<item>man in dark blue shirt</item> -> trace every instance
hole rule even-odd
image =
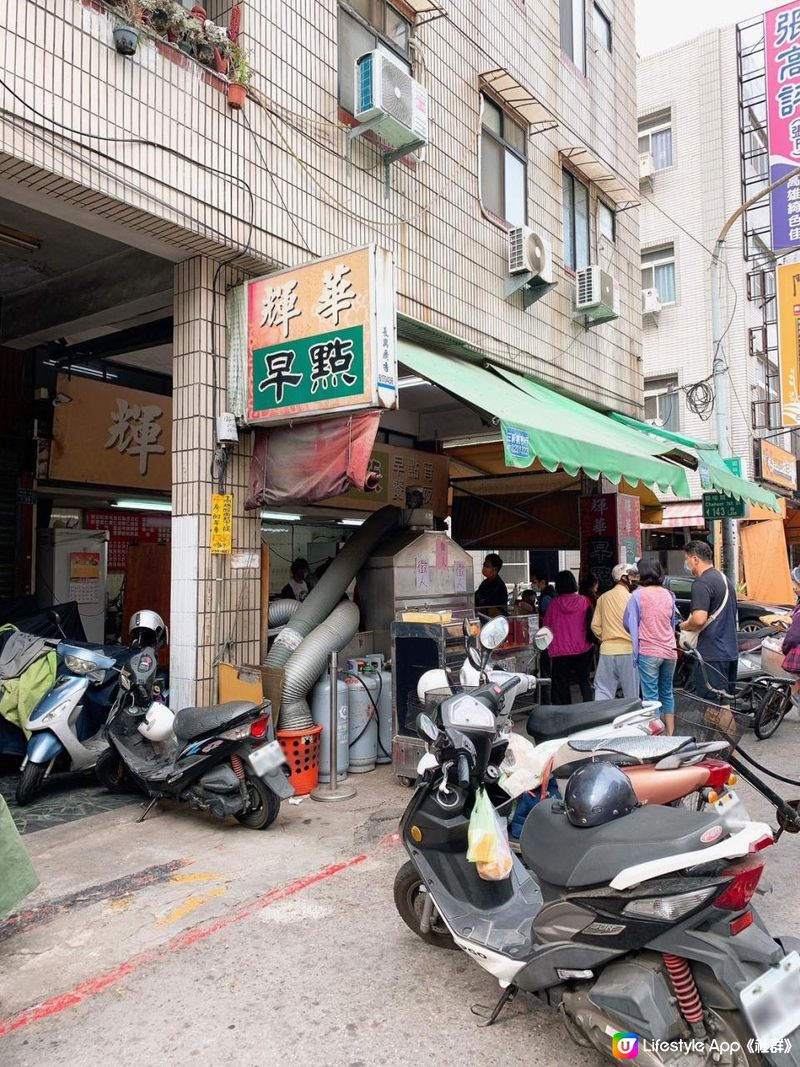
[[[713,554],[709,545],[701,541],[689,541],[684,548],[685,568],[696,578],[692,584],[691,615],[681,625],[681,629],[687,631],[700,631],[697,648],[705,663],[708,682],[704,679],[699,662],[694,665],[693,679],[695,692],[702,698],[719,703],[719,696],[714,690],[732,693],[736,682],[738,661],[737,635],[738,615],[736,592],[729,580],[713,566]]]

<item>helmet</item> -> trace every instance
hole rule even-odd
[[[628,814],[638,806],[636,794],[629,778],[615,765],[603,762],[592,762],[581,767],[571,775],[565,790],[564,801],[568,819],[572,825],[583,828],[601,825]]]
[[[622,578],[627,576],[632,578],[638,575],[638,570],[635,565],[626,563],[618,563],[612,570],[612,580],[615,582],[619,582]]]
[[[134,613],[131,617],[129,624],[129,635],[131,644],[141,647],[148,646],[160,647],[168,642],[168,630],[161,617],[155,612],[151,610],[143,610]]]
[[[143,721],[137,727],[138,731],[150,741],[160,742],[168,739],[173,733],[174,713],[163,703],[153,703],[148,710]]]
[[[428,692],[434,690],[450,690],[450,683],[446,671],[442,669],[432,669],[423,673],[419,679],[417,685],[417,696],[420,702],[424,703]]]

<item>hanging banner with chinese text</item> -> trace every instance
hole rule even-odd
[[[769,182],[773,183],[800,165],[800,0],[795,1],[769,11],[764,14],[769,154]],[[777,252],[800,246],[800,177],[794,177],[771,193],[771,215],[772,249]]]
[[[247,286],[248,372],[247,422],[257,425],[277,425],[302,418],[372,408],[397,408],[395,291],[392,253],[372,245],[248,282]]]
[[[210,550],[212,555],[230,555],[232,551],[233,501],[232,494],[225,494],[213,493],[212,497]]]
[[[792,426],[800,424],[800,264],[787,263],[776,266],[776,281],[780,378],[781,426]]]
[[[170,397],[117,386],[113,384],[60,374],[57,380],[57,392],[63,401],[55,406],[48,478],[59,481],[95,484],[133,489],[170,491],[172,482],[171,457],[172,402]]]

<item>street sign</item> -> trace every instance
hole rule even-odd
[[[724,463],[732,473],[738,477],[742,477],[742,461],[741,457],[731,457],[723,459]]]
[[[743,518],[745,514],[745,502],[722,493],[711,492],[703,494],[703,515],[705,519],[714,520],[730,518]]]

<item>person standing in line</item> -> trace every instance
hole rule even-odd
[[[737,678],[738,656],[737,634],[738,616],[736,592],[729,580],[713,566],[712,548],[705,542],[695,540],[687,543],[684,548],[685,559],[684,568],[696,578],[692,585],[691,610],[689,618],[681,623],[681,632],[698,632],[697,650],[704,661],[708,682],[704,678],[701,662],[695,662],[693,673],[694,692],[700,697],[714,703],[720,703],[720,697],[716,690],[732,694]]]
[[[483,614],[498,615],[508,615],[508,591],[505,583],[500,576],[500,572],[503,566],[503,559],[497,553],[491,553],[485,558],[482,569],[483,579],[475,593],[475,605],[477,610]]]
[[[675,709],[673,679],[677,658],[675,628],[680,620],[674,594],[663,587],[664,573],[662,565],[657,560],[643,559],[638,563],[639,585],[630,598],[624,614],[624,624],[632,639],[634,662],[638,667],[643,699],[660,702],[667,734],[674,735]]]
[[[634,659],[634,647],[630,633],[626,630],[623,619],[627,610],[638,572],[635,566],[619,562],[612,571],[613,588],[599,597],[591,623],[591,629],[600,643],[600,654],[595,676],[595,700],[616,699],[618,689],[622,689],[624,698],[633,699],[639,696],[639,678]]]
[[[556,596],[547,609],[542,623],[553,632],[553,641],[548,648],[552,683],[552,699],[554,704],[570,704],[572,679],[576,681],[580,688],[583,701],[591,701],[593,696],[590,678],[593,662],[594,646],[588,635],[591,618],[592,606],[588,598],[579,594],[576,579],[571,570],[560,571],[556,579]]]
[[[532,588],[538,593],[537,608],[541,622],[549,606],[555,597],[555,590],[545,575],[535,572],[531,572],[531,582]]]

